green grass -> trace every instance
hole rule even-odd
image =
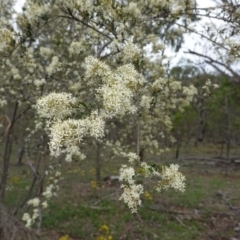
[[[48,208],[43,211],[42,228],[43,226],[42,240],[59,240],[61,236],[68,234],[73,240],[81,239],[94,240],[102,234],[99,230],[102,225],[107,225],[110,231],[110,235],[115,239],[136,239],[143,240],[147,239],[176,240],[194,240],[211,239],[229,239],[237,234],[233,231],[236,222],[240,222],[240,216],[228,217],[227,213],[233,213],[227,206],[223,199],[217,195],[220,191],[232,205],[238,206],[240,199],[240,193],[239,189],[240,181],[240,175],[239,171],[230,171],[227,176],[221,173],[223,169],[217,169],[213,166],[196,165],[194,166],[185,166],[181,168],[186,176],[186,191],[181,193],[170,190],[157,193],[154,189],[154,185],[152,181],[146,182],[146,188],[152,197],[152,200],[143,199],[146,204],[140,207],[137,214],[132,214],[125,204],[119,200],[121,190],[119,185],[113,186],[108,186],[104,183],[102,188],[93,188],[91,183],[95,178],[94,161],[87,161],[80,163],[63,163],[62,170],[64,179],[60,181],[60,190],[57,198],[53,198],[50,202]],[[6,205],[13,206],[26,194],[31,174],[27,170],[27,166],[23,167],[15,167],[9,177],[9,184],[12,184],[13,188],[7,192]],[[123,162],[116,160],[111,161],[103,160],[102,177],[109,174],[117,175],[119,167]],[[151,159],[158,159],[151,155]]]
[[[169,213],[157,210],[153,211],[145,207],[140,207],[137,215],[131,213],[124,203],[118,201],[118,197],[111,199],[106,199],[110,192],[114,193],[118,196],[118,190],[106,188],[100,189],[91,189],[91,185],[86,183],[83,186],[86,192],[84,196],[78,198],[75,193],[68,192],[68,194],[61,192],[58,199],[53,200],[47,213],[43,219],[43,225],[45,229],[53,229],[58,232],[68,234],[77,239],[95,239],[99,234],[99,228],[104,224],[109,225],[113,239],[169,239],[173,240],[178,239],[204,239],[204,235],[207,230],[206,223],[211,224],[211,214],[216,211],[225,211],[227,208],[222,200],[216,197],[217,191],[228,192],[230,188],[234,189],[238,185],[240,181],[236,181],[226,180],[225,177],[220,175],[192,176],[189,172],[187,175],[187,189],[185,193],[177,193],[173,191],[168,191],[158,194],[151,191],[154,199],[147,204],[157,208],[164,205],[166,210],[171,210],[176,213]],[[224,230],[216,232],[216,236],[221,236],[229,237],[234,236],[234,232],[230,230]],[[196,209],[202,212],[203,215],[199,221],[193,213]],[[97,209],[91,208],[97,200],[103,198],[97,205]],[[70,178],[74,177],[71,174]]]

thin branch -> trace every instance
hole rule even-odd
[[[203,54],[190,50],[189,49],[187,53],[187,51],[183,53],[186,53],[196,55],[200,57],[202,57],[208,60],[205,61],[207,62],[212,65],[213,65],[213,63],[217,64],[223,67],[227,70],[235,77],[239,79],[240,77],[240,75],[238,74],[228,66],[227,65],[212,58]],[[215,64],[214,67],[216,68]]]

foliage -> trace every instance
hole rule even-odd
[[[13,148],[17,144],[19,148],[18,164],[22,163],[23,154],[32,173],[32,181],[25,196],[21,199],[12,213],[26,222],[26,227],[35,227],[37,235],[41,236],[42,209],[47,208],[51,197],[57,196],[58,184],[61,177],[61,165],[64,160],[68,162],[88,159],[89,149],[93,149],[89,156],[96,155],[96,182],[94,188],[100,186],[101,160],[105,158],[103,149],[110,149],[115,155],[129,160],[120,169],[119,180],[123,181],[121,198],[134,213],[142,203],[141,196],[144,192],[144,185],[138,182],[137,178],[149,178],[157,181],[157,191],[170,188],[183,191],[185,187],[185,178],[178,170],[178,164],[165,165],[145,161],[144,153],[160,154],[167,151],[175,141],[171,133],[175,135],[179,147],[184,132],[189,131],[185,118],[189,119],[187,123],[196,124],[196,113],[198,118],[196,139],[200,141],[204,140],[208,118],[208,109],[212,109],[216,118],[215,107],[224,102],[222,115],[227,116],[227,130],[223,130],[229,146],[234,127],[238,126],[236,121],[230,113],[238,100],[235,90],[223,81],[212,103],[207,102],[217,88],[215,83],[203,76],[203,82],[195,80],[195,88],[190,80],[198,77],[201,73],[196,67],[176,68],[169,73],[167,67],[168,58],[164,52],[169,45],[179,51],[183,40],[183,34],[194,30],[194,25],[202,13],[197,11],[195,0],[159,1],[154,0],[142,1],[55,0],[47,1],[26,0],[22,12],[16,13],[13,8],[13,1],[9,0],[1,4],[0,55],[1,70],[0,93],[1,134],[4,147],[2,157],[2,164],[0,184],[0,203],[4,202],[9,180],[8,176]],[[218,39],[213,38],[216,34],[212,28],[203,36],[214,43],[219,53],[228,52],[223,65],[234,78],[239,75],[226,64],[233,63],[238,55],[236,39],[238,33],[225,31],[225,27],[218,32],[222,36]],[[232,29],[239,14],[237,6],[231,1],[226,1],[228,7],[215,6],[211,9],[205,9],[207,16],[219,18]],[[211,65],[216,63],[206,56]],[[214,65],[216,69],[223,73],[222,69]]]

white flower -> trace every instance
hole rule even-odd
[[[50,57],[53,53],[51,49],[49,48],[44,47],[40,47],[40,53],[42,57],[46,58]]]
[[[4,99],[0,99],[0,107],[4,107],[3,106],[7,105],[7,101]]]
[[[27,10],[26,17],[31,24],[34,24],[38,19],[38,18],[44,14],[46,14],[48,13],[50,9],[49,10],[49,6],[35,3],[29,1],[25,2],[28,4],[26,6]]]
[[[56,170],[55,177],[60,177],[61,176],[61,172],[57,171]]]
[[[67,147],[65,148],[69,149],[73,146],[75,146],[80,143],[80,142],[87,132],[88,131],[88,127],[85,120],[79,120],[69,119],[64,121],[59,121],[52,125],[50,129],[51,133],[50,134],[50,147],[51,155],[54,156],[59,156],[62,152],[62,147]]]
[[[144,108],[149,109],[150,107],[150,105],[152,101],[152,97],[147,96],[143,95],[145,96],[142,96],[141,100],[140,105],[141,106]]]
[[[160,192],[163,189],[173,188],[182,192],[185,191],[185,176],[181,173],[178,171],[179,167],[179,165],[175,164],[171,164],[169,167],[165,166],[162,169],[161,177],[162,179],[159,183],[158,187],[156,190]]]
[[[39,210],[38,209],[34,209],[33,212],[32,220],[33,218],[34,222],[39,216]]]
[[[133,61],[139,59],[141,56],[141,50],[137,45],[133,43],[131,39],[127,40],[123,49],[122,56],[123,54],[123,60],[126,62]]]
[[[62,5],[67,7],[71,9],[76,9],[76,11],[84,12],[88,12],[90,13],[93,9],[94,6],[92,0],[66,0],[68,1],[64,0],[59,0],[59,1]]]
[[[95,83],[94,78],[95,77],[97,76],[102,77],[106,77],[106,76],[111,74],[111,72],[109,66],[103,62],[92,56],[90,56],[86,58],[84,63],[85,69],[85,76],[88,80],[87,79],[87,84],[91,85]]]
[[[129,162],[131,163],[135,163],[139,161],[139,156],[135,153],[130,152],[130,153],[127,154],[128,159],[129,157]]]
[[[137,3],[131,2],[130,1],[129,6],[128,4],[125,8],[126,13],[129,13],[132,17],[136,18],[141,16],[141,12],[138,7]]]
[[[69,50],[70,55],[78,55],[80,52],[84,50],[84,47],[83,47],[81,42],[72,42],[70,45],[68,50]]]
[[[126,113],[135,113],[137,109],[136,108],[132,103],[133,96],[133,92],[128,88],[120,82],[116,82],[116,83],[110,86],[106,85],[104,85],[98,90],[99,96],[101,96],[103,103],[107,116],[112,117],[118,115],[122,116]]]
[[[31,218],[30,217],[27,221],[26,225],[24,225],[28,228],[30,228],[33,222]]]
[[[122,167],[120,169],[120,173],[119,180],[121,181],[125,181],[129,183],[129,184],[133,184],[134,183],[134,179],[133,178],[135,175],[135,171],[133,167],[127,167],[126,165],[122,165]]]
[[[52,187],[49,187],[53,185],[51,185],[47,187],[45,192],[42,193],[42,195],[48,199],[52,197],[53,196],[52,191]]]
[[[32,199],[28,201],[28,205],[32,205],[34,207],[38,207],[40,203],[40,199],[39,198],[36,198]]]
[[[88,127],[90,132],[90,136],[91,136],[97,139],[98,138],[100,138],[104,136],[104,129],[105,123],[102,117],[98,115],[97,111],[93,111],[88,119],[86,119]]]
[[[45,202],[42,202],[42,206],[44,209],[48,207],[48,205],[47,201],[43,201]]]
[[[132,213],[137,212],[137,208],[140,204],[141,206],[141,201],[140,196],[143,192],[143,186],[139,184],[138,185],[132,184],[128,185],[130,186],[124,185],[120,186],[123,188],[123,192],[120,198],[120,200],[123,200],[128,206],[131,209]]]
[[[14,41],[15,38],[14,33],[12,30],[5,28],[3,24],[3,20],[0,21],[1,26],[0,33],[0,52],[3,52],[10,47],[10,43]]]
[[[24,213],[22,219],[23,221],[27,221],[31,218],[30,217],[29,213]]]
[[[71,95],[73,94],[68,93],[57,93],[53,92],[48,95],[41,98],[37,100],[36,107],[40,116],[42,117],[49,118],[57,118],[61,119],[69,115],[73,112],[72,106],[77,103],[77,99]]]
[[[46,70],[49,75],[51,75],[55,73],[59,70],[61,65],[59,61],[59,58],[56,56],[55,55],[52,59],[52,61],[49,66],[48,66]]]
[[[38,79],[34,80],[34,85],[38,88],[44,85],[45,83],[46,85],[46,80],[42,78],[43,79]]]
[[[159,172],[155,170],[152,166],[149,165],[145,162],[141,162],[141,163],[140,165],[143,170],[145,178],[146,177],[161,176]]]

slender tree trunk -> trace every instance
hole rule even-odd
[[[18,102],[15,102],[15,104],[11,120],[9,127],[8,126],[6,137],[4,151],[3,155],[2,168],[2,173],[0,185],[0,201],[4,199],[7,181],[8,175],[9,166],[11,154],[13,137],[13,128],[15,121],[16,116],[18,108]]]
[[[231,118],[229,108],[229,102],[227,96],[225,99],[225,110],[227,115],[226,130],[226,156],[227,160],[229,160],[231,140]]]
[[[140,158],[140,122],[139,117],[138,117],[136,129],[136,153]]]
[[[17,164],[17,165],[21,166],[19,165],[22,165],[22,161],[25,150],[24,146],[23,146],[19,149],[18,149]]]
[[[96,160],[96,180],[100,185],[101,179],[101,155],[100,157],[101,149],[101,145],[98,141],[97,143],[97,147]]]
[[[230,155],[229,157],[230,153],[230,148],[231,144],[230,143],[230,139],[227,140],[226,153],[226,157],[228,161],[229,159]]]
[[[200,103],[199,101],[198,108],[198,116],[199,120],[197,129],[195,143],[195,147],[197,147],[198,143],[199,142],[203,142],[205,135],[205,130],[206,114],[205,103],[203,99]]]
[[[178,159],[180,154],[181,142],[181,137],[178,136],[176,144],[175,160],[176,159]]]
[[[221,147],[219,156],[222,157],[224,148],[224,141],[221,142]]]
[[[140,148],[139,155],[140,162],[143,162],[144,160],[144,148]]]

